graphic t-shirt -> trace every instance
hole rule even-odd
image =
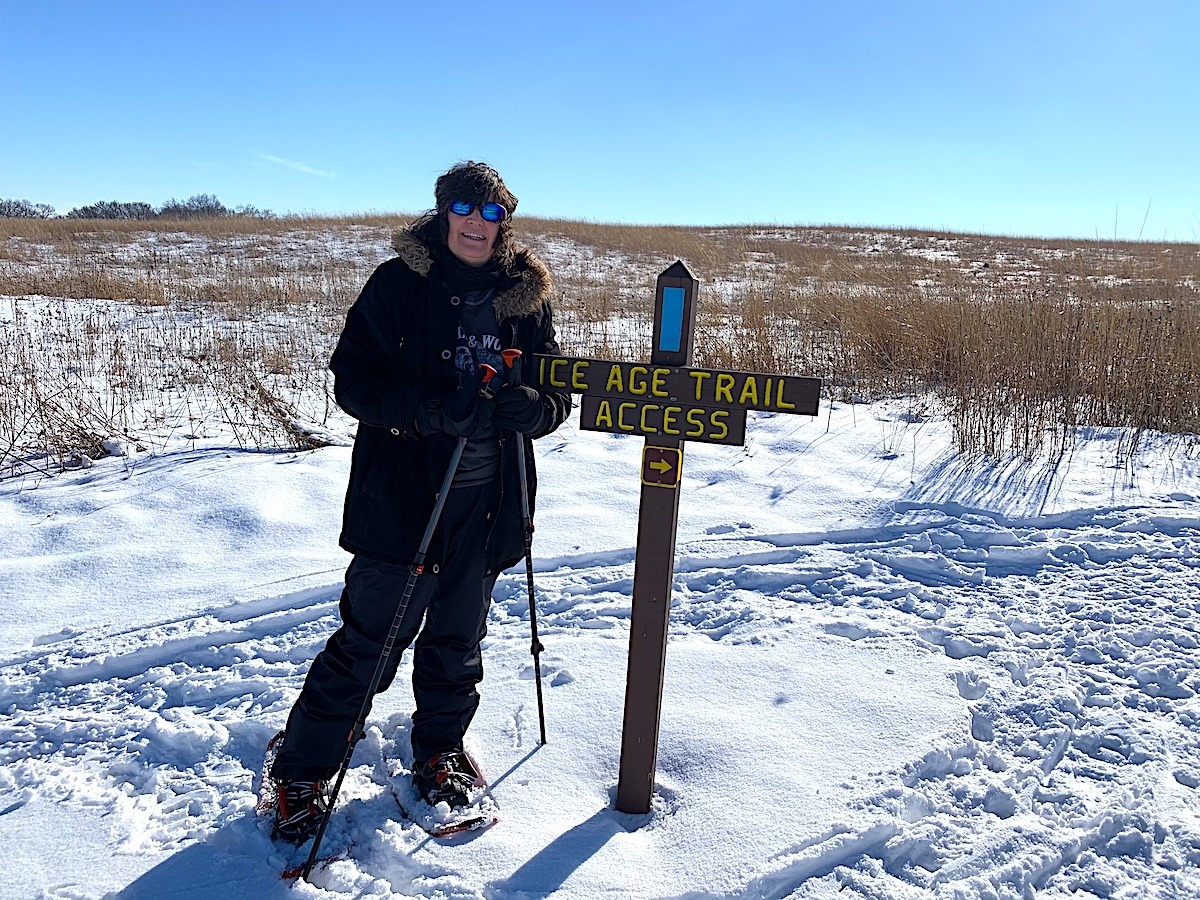
[[[498,323],[494,312],[492,291],[461,292],[460,318],[455,363],[464,384],[477,372],[480,365],[486,364],[502,375],[504,369]]]
[[[455,360],[462,384],[471,383],[482,364],[490,365],[503,379],[504,368],[498,324],[493,305],[493,291],[460,291],[460,319]],[[454,481],[454,487],[464,487],[488,482],[496,476],[500,453],[498,428],[490,427],[487,431],[467,441]]]

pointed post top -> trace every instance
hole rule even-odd
[[[682,261],[676,260],[677,261],[660,274],[659,278],[678,278],[692,280],[696,280]]]

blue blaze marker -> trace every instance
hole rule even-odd
[[[664,287],[661,317],[659,325],[659,343],[657,348],[658,352],[680,352],[683,333],[683,320],[685,297],[685,289],[677,287]]]

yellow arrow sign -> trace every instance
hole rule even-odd
[[[643,465],[641,474],[643,484],[659,487],[674,488],[678,487],[682,468],[682,450],[677,448],[668,448],[646,445],[643,449]]]

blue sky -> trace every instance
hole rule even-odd
[[[108,198],[152,203],[211,192],[224,202],[297,212],[419,211],[432,204],[432,180],[456,160],[484,159],[498,168],[521,201],[520,214],[635,223],[822,223],[926,227],[1008,234],[1198,240],[1200,230],[1200,1],[854,2],[755,0],[732,2],[379,2],[73,2],[0,0],[0,196],[52,204],[58,211]]]

